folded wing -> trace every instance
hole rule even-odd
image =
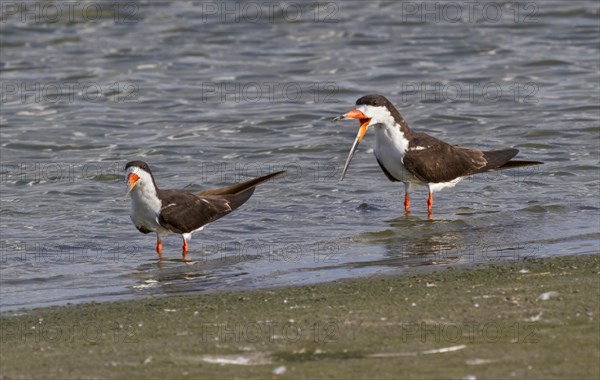
[[[438,183],[451,181],[451,180],[474,173],[479,169],[485,167],[487,162],[483,152],[477,149],[463,148],[449,144],[423,133],[415,133],[407,151],[404,157],[404,165],[406,169],[414,175],[421,181],[427,183]]]
[[[197,194],[187,193],[175,190],[159,190],[163,203],[158,221],[164,227],[175,233],[189,233],[228,214],[242,205],[251,197],[257,185],[283,173],[281,171],[241,183],[221,188],[210,189]]]

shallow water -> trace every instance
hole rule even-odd
[[[484,3],[472,11],[440,5],[427,14],[424,3],[372,2],[322,2],[318,8],[288,2],[272,9],[259,2],[223,3],[164,2],[105,3],[101,8],[65,10],[57,17],[44,8],[2,8],[1,33],[1,242],[0,278],[2,311],[73,302],[110,300],[170,293],[240,289],[319,282],[449,263],[483,263],[547,256],[599,252],[599,31],[597,2]],[[403,216],[403,186],[386,180],[372,154],[373,135],[366,135],[343,182],[337,181],[358,126],[350,122],[330,123],[331,118],[350,110],[357,97],[373,92],[383,93],[394,102],[412,127],[453,143],[484,148],[517,147],[520,158],[544,161],[545,165],[467,178],[453,188],[434,195],[434,221],[426,220],[426,189],[415,189],[411,216]],[[286,168],[286,176],[261,186],[245,206],[194,235],[190,248],[191,264],[180,261],[181,240],[173,235],[164,240],[165,261],[157,263],[153,236],[139,234],[129,220],[129,201],[125,199],[124,164],[136,158],[149,162],[160,186],[201,190]],[[459,9],[464,21],[454,22]]]

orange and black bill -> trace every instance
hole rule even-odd
[[[344,119],[358,119],[360,123],[360,126],[356,137],[350,151],[348,156],[341,176],[340,181],[343,180],[347,171],[353,156],[360,142],[363,138],[367,130],[367,128],[371,120],[359,110],[355,109],[341,116],[334,118],[333,121],[336,121]]]
[[[128,176],[127,180],[128,178],[129,187],[127,193],[126,192],[125,196],[126,198],[134,187],[137,182],[140,178],[137,174],[133,173],[131,173]]]

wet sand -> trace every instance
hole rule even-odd
[[[407,276],[369,278],[309,286],[280,288],[267,290],[167,297],[99,304],[95,303],[38,309],[0,318],[2,338],[0,378],[295,378],[466,378],[562,378],[597,379],[600,375],[599,279],[600,257],[596,255],[581,256],[529,260],[522,262],[471,268],[448,268]]]

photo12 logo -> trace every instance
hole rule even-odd
[[[245,102],[249,103],[282,101],[299,102],[324,103],[332,103],[338,101],[334,98],[339,92],[339,86],[334,82],[314,82],[310,83],[290,82],[280,82],[271,81],[267,82],[248,82],[244,83],[236,82],[205,82],[200,85],[201,102],[212,102],[210,101],[240,103]]]
[[[71,343],[80,342],[95,343],[108,340],[114,343],[138,343],[139,341],[136,335],[136,325],[130,322],[122,323],[116,322],[111,325],[110,323],[104,325],[88,321],[80,322],[60,323],[48,322],[40,318],[35,324],[19,323],[13,323],[9,321],[0,321],[0,340],[2,344],[18,341],[23,342],[27,342],[44,343],[49,344],[62,342]]]
[[[60,162],[5,162],[0,165],[0,183],[27,183],[34,184],[58,182],[74,182],[80,180],[86,181],[99,179],[106,180],[111,180],[117,182],[123,181],[123,174],[124,162],[91,162],[79,164]]]
[[[108,1],[88,2],[90,1],[2,1],[0,4],[0,22],[41,23],[69,23],[96,22],[108,20],[118,23],[133,23],[139,21],[139,6],[136,2]]]
[[[90,102],[111,101],[119,103],[135,103],[139,101],[139,87],[136,83],[130,82],[117,82],[106,84],[102,84],[94,82],[56,82],[44,83],[38,82],[32,83],[28,82],[2,81],[0,99],[0,104],[4,104],[16,102],[21,104],[42,103],[52,103],[81,101]]]
[[[327,23],[334,23],[338,22],[339,7],[337,2],[289,2],[267,1],[258,2],[250,1],[238,1],[234,2],[230,1],[212,1],[208,2],[202,2],[199,4],[201,16],[200,20],[204,22],[213,21],[227,23],[258,23],[262,22],[273,23],[281,22],[288,23],[307,21]]]
[[[506,101],[511,101],[517,103],[529,103],[536,104],[540,101],[537,97],[539,90],[538,84],[534,82],[526,82],[522,83],[516,82],[489,82],[485,83],[475,82],[471,83],[467,82],[405,82],[400,84],[400,95],[401,101],[405,103],[418,101],[439,103],[444,102],[468,102],[491,103]]]
[[[250,162],[209,161],[201,163],[194,171],[201,182],[242,182],[254,177],[263,176],[273,172],[282,170],[285,171],[280,180],[284,182],[337,182],[341,170],[339,162],[335,161],[319,161],[308,163],[297,161],[264,161]]]
[[[146,254],[147,250],[145,246],[141,246],[133,242],[126,242],[110,244],[86,241],[75,241],[59,243],[51,242],[34,242],[12,241],[0,240],[0,266],[13,264],[13,262],[24,263],[35,266],[45,266],[50,263],[59,263],[112,262],[134,263],[139,261]]]
[[[252,260],[265,260],[269,262],[310,262],[330,264],[339,262],[342,252],[340,242],[335,241],[317,242],[313,243],[293,242],[277,243],[262,241],[248,241],[244,242],[202,243],[200,251],[203,253],[198,259],[204,262],[213,261],[219,261],[232,264],[244,262]]]
[[[503,339],[509,339],[514,343],[538,343],[537,328],[536,324],[518,322],[510,323],[506,323],[494,321],[489,322],[466,321],[462,323],[428,323],[424,322],[418,323],[404,323],[401,327],[401,338],[404,343],[411,341],[418,341],[422,343],[432,342],[457,343],[465,340],[470,343],[479,342],[489,342],[494,343]]]
[[[201,334],[201,342],[215,341],[224,342],[252,343],[282,341],[293,343],[300,341],[310,341],[316,343],[334,343],[338,341],[339,337],[339,326],[337,321],[327,321],[315,322],[311,324],[303,324],[297,323],[293,320],[282,322],[269,320],[251,323],[202,323]]]
[[[414,22],[425,23],[429,22],[438,23],[496,23],[500,22],[525,23],[538,23],[536,16],[538,10],[538,5],[534,2],[496,2],[456,1],[441,2],[425,1],[416,2],[412,1],[401,1],[401,12],[402,22]]]

